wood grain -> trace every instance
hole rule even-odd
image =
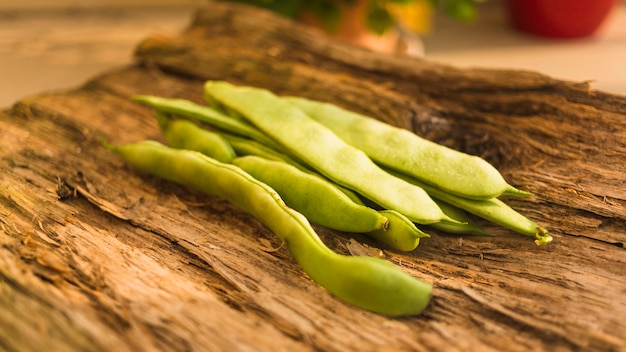
[[[188,30],[175,38],[150,37],[136,47],[137,64],[101,74],[79,89],[38,95],[21,101],[0,114],[0,348],[11,351],[209,350],[442,351],[572,351],[624,351],[626,282],[624,252],[626,216],[626,98],[588,89],[585,83],[565,82],[531,72],[495,70],[464,70],[412,58],[377,54],[334,41],[311,30],[257,9],[214,3],[198,13]],[[457,149],[483,156],[499,168],[511,183],[536,194],[529,199],[506,199],[513,207],[552,231],[556,242],[540,249],[530,239],[484,223],[490,238],[449,236],[434,232],[412,253],[397,253],[359,236],[316,228],[324,241],[337,252],[346,253],[350,238],[383,251],[385,257],[416,277],[435,284],[433,302],[422,316],[392,320],[343,304],[307,278],[286,250],[272,251],[280,242],[259,222],[225,202],[135,172],[101,146],[101,136],[114,143],[161,138],[151,110],[129,101],[132,94],[152,94],[202,101],[202,83],[208,79],[223,79],[331,102],[366,113]]]

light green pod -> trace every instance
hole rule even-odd
[[[458,221],[458,224],[446,223],[438,223],[427,225],[437,229],[449,233],[463,235],[463,234],[470,235],[487,236],[488,234],[481,228],[475,222],[465,211],[459,208],[438,199],[434,199],[445,214]]]
[[[495,198],[484,200],[477,200],[460,197],[431,186],[409,177],[398,174],[400,177],[404,177],[408,181],[414,183],[424,188],[432,197],[450,204],[482,218],[509,229],[523,235],[534,237],[536,245],[547,245],[554,239],[549,234],[547,230],[513,209],[505,203],[499,199]]]
[[[235,110],[257,128],[301,160],[335,183],[353,190],[387,209],[396,210],[415,222],[422,224],[427,224],[443,221],[454,221],[446,216],[424,190],[385,172],[360,150],[347,144],[326,127],[312,119],[296,107],[267,90],[250,87],[237,87],[226,82],[208,81],[204,86],[207,100],[214,100]]]
[[[321,177],[322,176],[307,168],[301,163],[282,153],[261,144],[256,141],[227,134],[222,134],[223,137],[231,144],[237,155],[242,156],[252,155],[261,157],[270,160],[281,161],[295,167],[304,172],[313,173]],[[344,187],[334,184],[334,186],[352,200],[356,204],[364,205],[363,202],[356,193]]]
[[[221,162],[228,163],[237,156],[232,146],[220,135],[205,129],[188,120],[180,119],[173,119],[163,112],[157,111],[156,117],[163,134],[168,145],[175,148],[194,150],[200,152]]]
[[[269,160],[280,161],[291,165],[303,171],[309,172],[311,171],[301,164],[301,163],[282,153],[264,145],[254,140],[224,133],[221,133],[224,139],[229,142],[238,156],[243,156],[252,155],[261,157]]]
[[[380,229],[366,233],[366,235],[375,239],[379,242],[383,243],[392,248],[407,252],[412,251],[419,245],[420,238],[431,237],[419,229],[407,218],[401,214],[393,210],[382,210],[378,212],[388,219],[388,225],[386,229]]]
[[[232,162],[260,181],[270,186],[278,193],[288,206],[298,211],[312,222],[337,231],[362,233],[392,248],[402,251],[409,252],[418,247],[420,238],[430,237],[416,227],[408,218],[394,210],[385,210],[377,211],[371,208],[353,203],[345,194],[336,188],[334,184],[321,177],[302,171],[280,161],[273,161],[251,156],[235,158]]]
[[[172,99],[146,95],[132,96],[132,100],[150,106],[155,110],[187,118],[202,122],[223,131],[253,139],[269,147],[278,147],[277,144],[255,128],[241,121],[228,116],[212,108],[205,106],[183,99]]]
[[[355,203],[325,179],[300,170],[293,166],[280,161],[274,161],[255,156],[236,157],[232,162],[257,179],[273,188],[278,193],[288,206],[303,214],[310,221],[330,229],[347,232],[363,233],[381,229],[387,229],[388,219],[373,209]]]
[[[358,307],[389,316],[415,315],[421,313],[427,306],[432,293],[432,285],[418,280],[387,261],[371,257],[356,257],[340,255],[326,247],[304,216],[286,205],[275,191],[265,184],[255,179],[235,165],[222,163],[197,152],[170,148],[156,142],[146,141],[122,146],[106,146],[111,150],[122,156],[128,164],[143,172],[199,190],[226,200],[260,220],[284,242],[286,247],[310,278],[339,298]]]
[[[420,137],[411,131],[393,126],[378,120],[344,109],[332,104],[319,102],[297,97],[290,97],[285,99],[331,130],[347,143],[362,150],[378,164],[399,171],[445,191],[460,196],[473,199],[488,199],[502,195],[529,195],[529,193],[518,190],[507,183],[497,169],[482,158],[463,153]]]

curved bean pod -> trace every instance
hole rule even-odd
[[[401,172],[450,193],[472,199],[488,199],[502,195],[529,195],[529,193],[517,189],[507,183],[497,169],[482,158],[457,151],[423,138],[408,130],[396,127],[378,120],[339,107],[335,105],[297,97],[283,98],[299,108],[312,118],[330,129],[347,143],[362,150],[377,163]]]
[[[449,233],[463,235],[461,234],[484,236],[489,236],[486,232],[476,224],[474,220],[463,210],[455,206],[435,198],[434,200],[444,212],[446,214],[459,222],[458,224],[444,223],[438,223],[427,225],[437,229]]]
[[[169,146],[176,148],[194,150],[200,152],[221,162],[228,163],[237,156],[233,148],[221,135],[205,129],[188,120],[180,119],[173,119],[164,112],[158,111],[156,113],[157,121]]]
[[[251,138],[267,146],[278,147],[276,143],[255,128],[239,120],[235,119],[207,106],[202,105],[183,99],[172,99],[146,95],[132,96],[132,100],[152,107],[156,110],[170,114],[177,115],[205,123],[221,130],[234,134]]]
[[[495,198],[484,200],[475,200],[457,196],[426,184],[407,176],[397,174],[410,182],[422,187],[435,198],[462,209],[477,216],[509,229],[520,234],[533,237],[535,238],[535,243],[540,246],[550,244],[553,239],[547,230],[513,209],[501,200]]]
[[[232,163],[260,181],[268,185],[278,193],[288,206],[303,214],[309,221],[331,229],[347,232],[364,233],[380,229],[387,230],[388,219],[378,212],[370,208],[355,203],[330,183],[324,179],[315,175],[301,171],[295,167],[280,161],[274,161],[255,156],[245,156],[234,159]]]
[[[427,307],[432,291],[432,285],[418,280],[387,261],[371,257],[352,257],[337,254],[325,246],[303,215],[286,206],[278,194],[268,186],[262,183],[232,164],[225,164],[193,151],[169,148],[157,142],[146,141],[120,146],[106,146],[111,150],[119,154],[129,164],[140,171],[199,190],[226,200],[259,219],[284,242],[286,247],[306,273],[317,283],[339,298],[358,307],[382,314],[394,316],[419,314]]]
[[[228,134],[222,133],[223,138],[230,143],[238,156],[243,156],[252,155],[275,161],[280,161],[291,165],[303,171],[309,172],[310,170],[297,161],[286,155],[262,144],[254,140],[249,139]]]
[[[269,160],[280,161],[291,165],[304,172],[310,173],[314,173],[313,171],[305,167],[301,163],[282,153],[261,144],[253,140],[248,139],[226,134],[222,134],[225,139],[231,144],[236,153],[240,156],[246,156],[251,155],[261,157]],[[364,205],[362,200],[353,191],[333,183],[336,188],[342,192],[356,204]],[[315,175],[320,176],[316,172]]]
[[[387,209],[393,209],[401,213],[413,221],[422,224],[427,224],[443,221],[455,222],[445,215],[424,190],[385,172],[360,150],[347,144],[327,128],[309,117],[298,108],[267,90],[250,87],[236,87],[226,82],[208,81],[204,86],[207,100],[215,100],[231,109],[235,110],[259,129],[307,164],[336,183],[359,193]]]
[[[413,251],[419,244],[419,239],[430,236],[418,229],[413,222],[398,212],[391,210],[385,210],[377,211],[368,207],[354,203],[340,190],[336,188],[334,184],[319,176],[302,171],[292,166],[279,161],[273,161],[254,156],[234,158],[233,163],[260,181],[267,184],[277,192],[289,207],[294,208],[312,222],[335,230],[347,232],[363,233],[392,248],[403,251]]]

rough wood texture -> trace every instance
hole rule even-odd
[[[98,76],[80,89],[28,97],[0,115],[0,349],[11,351],[264,350],[393,351],[510,351],[551,350],[617,351],[626,349],[622,336],[626,330],[625,228],[626,222],[626,98],[591,90],[586,83],[564,82],[530,72],[462,70],[411,58],[383,56],[339,43],[267,13],[234,5],[213,4],[199,13],[190,29],[177,38],[149,38],[137,48],[138,64]],[[208,78],[266,87],[275,91],[330,101],[411,129],[438,142],[482,156],[496,165],[511,183],[536,194],[528,200],[508,199],[510,205],[551,230],[556,242],[544,248],[535,247],[531,239],[485,224],[491,238],[449,236],[435,233],[411,253],[399,253],[382,248],[384,256],[418,278],[434,283],[434,301],[422,316],[393,320],[344,305],[308,279],[285,250],[271,251],[280,243],[257,221],[222,201],[134,172],[100,145],[99,136],[115,143],[161,138],[151,111],[128,100],[131,94],[153,94],[201,101],[201,84]],[[364,238],[318,229],[322,239],[334,249],[345,254],[351,237],[369,246],[379,246]]]

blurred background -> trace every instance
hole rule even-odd
[[[20,98],[46,91],[73,88],[96,75],[133,62],[133,49],[143,38],[155,33],[174,35],[185,29],[197,9],[208,4],[209,0],[25,0],[15,1],[1,0],[0,5],[0,108],[8,107]],[[590,81],[593,88],[626,96],[626,0],[608,0],[615,5],[591,34],[578,36],[560,32],[534,34],[530,28],[523,30],[513,25],[506,0],[488,0],[473,3],[471,8],[442,9],[424,6],[407,9],[389,7],[389,12],[397,22],[390,26],[400,39],[394,38],[394,49],[405,55],[423,56],[427,59],[460,67],[502,68],[523,69],[538,71],[556,78],[577,81]],[[381,29],[380,25],[390,18],[378,16],[373,29]],[[568,10],[558,10],[562,17],[573,18],[569,6]],[[584,0],[593,3],[605,0]],[[525,10],[515,8],[518,14]]]

